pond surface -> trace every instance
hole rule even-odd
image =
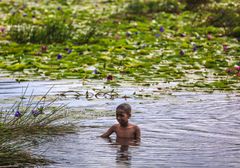
[[[87,167],[128,167],[185,168],[201,167],[222,168],[230,167],[235,168],[240,167],[240,109],[239,102],[240,98],[237,93],[215,93],[210,94],[206,93],[176,92],[167,93],[157,92],[159,85],[147,87],[139,86],[125,86],[113,87],[120,95],[114,99],[102,98],[95,98],[87,99],[83,96],[75,99],[74,94],[70,94],[64,97],[61,101],[68,102],[69,109],[74,109],[75,112],[74,121],[79,127],[78,132],[58,137],[53,140],[32,149],[34,153],[41,154],[46,157],[55,161],[56,163],[45,167],[66,167],[70,168]],[[69,90],[88,91],[95,92],[89,88],[108,89],[113,89],[109,86],[104,87],[103,82],[96,81],[91,83],[82,84],[79,80],[65,80],[63,81],[51,81],[24,83],[17,83],[9,81],[2,81],[0,87],[0,95],[1,101],[10,102],[11,99],[22,93],[22,87],[29,85],[29,91],[34,87],[38,94],[45,93],[54,83],[55,85],[51,93],[53,95]],[[127,102],[131,104],[133,112],[130,122],[137,124],[141,128],[142,138],[140,145],[117,144],[115,136],[110,139],[103,139],[96,136],[100,135],[116,122],[114,114],[116,106],[123,102]],[[148,93],[155,96],[137,97],[132,95],[140,92]],[[86,119],[81,119],[81,113],[93,116]]]

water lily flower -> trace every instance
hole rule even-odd
[[[107,77],[107,81],[113,80],[113,76],[112,75],[108,75]]]
[[[208,34],[207,37],[208,40],[212,40],[213,38],[214,37],[210,34]]]
[[[238,71],[240,71],[240,66],[235,66],[235,69]]]
[[[179,53],[181,56],[185,55],[185,52],[182,50],[181,49]]]
[[[72,51],[72,49],[69,49],[67,52],[69,55]]]
[[[231,68],[229,68],[225,71],[229,74],[235,74],[235,69]]]
[[[99,74],[99,71],[96,69],[94,69],[93,72],[93,74]]]
[[[164,32],[164,27],[161,26],[159,30],[161,31],[159,32]]]
[[[131,32],[126,32],[126,36],[129,37],[131,36]]]
[[[41,47],[41,51],[43,52],[47,52],[48,47],[44,45],[42,46]]]
[[[20,111],[16,111],[14,116],[16,117],[20,117],[21,115]]]
[[[182,37],[186,37],[186,34],[185,33],[181,33],[180,36]]]
[[[62,55],[60,54],[58,54],[57,57],[57,59],[62,59]]]
[[[6,29],[4,28],[6,27],[0,27],[1,34],[2,33],[4,33]]]
[[[194,52],[197,51],[197,45],[195,44],[193,44],[193,50]]]
[[[32,110],[32,114],[35,118],[36,117],[40,114],[41,114],[41,112],[37,110]]]
[[[223,44],[223,51],[226,52],[228,51],[228,45],[227,44]]]

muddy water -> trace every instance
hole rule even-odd
[[[73,118],[75,123],[79,126],[79,131],[73,134],[62,136],[39,146],[34,147],[33,151],[55,161],[56,163],[45,167],[67,167],[71,168],[86,167],[90,168],[101,167],[151,167],[176,168],[209,167],[213,168],[240,167],[240,109],[239,102],[240,98],[238,94],[214,93],[213,94],[184,92],[158,93],[156,91],[159,86],[145,87],[135,86],[120,86],[113,88],[121,94],[113,99],[101,98],[95,98],[87,99],[84,96],[76,98],[72,92],[64,97],[61,101],[68,102],[69,109],[74,109],[77,113]],[[123,102],[127,102],[132,105],[133,111],[131,122],[139,125],[142,133],[142,139],[139,145],[118,144],[114,135],[111,139],[104,139],[97,137],[113,124],[116,123],[114,115],[114,110],[116,106]],[[112,89],[111,85],[104,88],[103,83],[96,81],[96,83],[82,83],[76,80],[70,80],[66,81],[61,81],[31,82],[29,85],[29,91],[34,87],[38,94],[45,93],[54,83],[55,86],[51,93],[53,95],[69,90],[77,90],[83,93],[87,90],[90,92],[95,92],[89,88],[106,89]],[[22,87],[29,83],[17,83],[9,81],[2,81],[0,87],[0,96],[2,101],[8,102],[22,92]],[[155,96],[138,97],[133,96],[137,93],[149,93]],[[94,116],[87,119],[79,119],[83,112]],[[99,116],[94,115],[95,111]]]

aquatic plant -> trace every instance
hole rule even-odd
[[[178,13],[181,11],[180,3],[176,0],[166,0],[168,1],[160,0],[149,0],[147,1],[135,0],[130,2],[126,9],[126,12],[130,14],[151,14],[161,12]]]
[[[46,164],[50,162],[49,160],[42,158],[38,156],[34,156],[24,150],[33,145],[32,143],[37,144],[44,142],[44,139],[47,139],[47,136],[53,136],[59,134],[74,132],[75,127],[69,123],[61,122],[65,118],[67,117],[66,112],[65,105],[62,104],[58,105],[53,105],[57,101],[57,97],[49,101],[47,98],[49,93],[52,88],[49,89],[40,99],[36,100],[36,96],[33,96],[33,91],[28,99],[26,97],[27,87],[18,102],[17,100],[11,107],[5,110],[2,106],[0,113],[0,152],[1,150],[0,159],[0,166],[15,165],[27,165]]]
[[[97,27],[100,26],[96,20],[93,19],[89,21],[85,26],[85,30],[83,33],[82,30],[76,29],[76,33],[75,31],[73,38],[72,39],[73,43],[74,43],[78,45],[85,44],[89,42],[91,38],[94,38],[92,37],[97,36]]]
[[[227,68],[226,70],[227,74],[233,76],[240,77],[240,67],[239,63],[235,65],[233,66],[235,67]]]
[[[183,7],[179,1],[175,0],[166,0],[168,1],[163,0],[159,2],[158,7],[158,12],[162,11],[160,12],[175,13],[180,13],[183,9]]]
[[[207,7],[200,5],[201,10],[191,11],[184,8],[187,2],[183,0],[164,0],[108,1],[92,3],[86,3],[78,1],[61,1],[55,0],[51,1],[30,1],[16,4],[7,0],[0,4],[3,8],[3,19],[0,26],[5,28],[0,35],[1,50],[0,55],[0,68],[10,77],[20,81],[32,79],[42,80],[69,79],[100,79],[111,85],[119,85],[124,80],[144,85],[153,80],[159,81],[169,81],[186,82],[190,76],[194,76],[194,82],[207,83],[212,80],[219,80],[225,77],[229,80],[233,80],[237,83],[238,78],[234,75],[230,79],[225,70],[229,67],[233,67],[234,62],[238,62],[239,48],[239,30],[238,26],[239,4],[237,0],[218,3],[211,1]],[[70,25],[70,35],[61,37],[58,44],[58,35],[53,33],[54,38],[45,39],[43,34],[39,35],[40,31],[51,32],[56,28],[60,32]],[[13,14],[23,22],[8,22]],[[48,23],[50,18],[60,20],[61,25]],[[233,10],[229,14],[223,15],[220,9]],[[108,73],[114,75],[114,80],[107,80]],[[230,24],[221,24],[230,20],[234,22]],[[12,31],[16,31],[14,35],[10,35]],[[233,33],[236,38],[229,36]],[[51,31],[47,31],[48,24]],[[234,86],[230,82],[225,84]]]
[[[220,2],[222,0],[183,0],[186,4],[186,9],[189,10],[196,10],[200,8],[205,7],[210,3],[216,2]]]
[[[72,29],[71,25],[67,25],[63,19],[59,18],[49,18],[42,24],[44,25],[35,25],[23,23],[15,25],[12,25],[8,33],[11,39],[12,40],[19,43],[25,43],[29,42],[34,43],[43,43],[47,44],[54,43],[59,43],[64,42],[70,39],[71,39],[71,29]]]
[[[237,27],[239,26],[240,16],[238,12],[237,13],[237,8],[233,5],[229,5],[228,7],[224,7],[220,6],[212,9],[209,11],[211,12],[210,17],[209,15],[206,23],[209,25],[212,25],[216,27],[219,27],[224,28],[226,34],[231,35],[238,37],[240,35]]]

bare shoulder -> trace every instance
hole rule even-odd
[[[135,125],[135,130],[140,130],[139,126]]]
[[[133,124],[129,125],[134,129],[136,130],[140,130],[139,126]]]
[[[117,128],[119,124],[116,124],[112,125],[111,129],[113,130],[117,130],[115,129]]]

